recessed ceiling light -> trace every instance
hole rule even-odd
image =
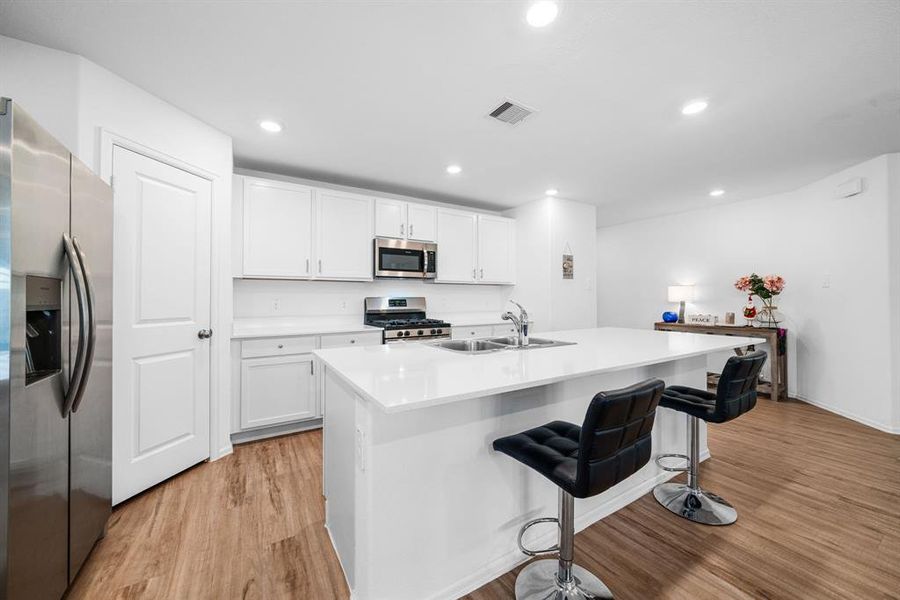
[[[545,191],[546,196],[555,196],[558,194],[558,190],[554,188],[550,188]]]
[[[542,0],[532,4],[526,14],[526,20],[532,27],[539,28],[548,25],[554,21],[558,14],[558,7],[555,1]]]
[[[268,132],[272,133],[276,133],[281,132],[283,128],[281,124],[275,121],[269,120],[264,120],[259,123],[260,128]]]
[[[453,175],[461,173],[462,170],[460,166],[453,164],[455,165],[450,165],[446,167],[446,172]]]
[[[706,110],[708,106],[708,101],[704,99],[696,99],[691,101],[684,105],[681,111],[683,115],[693,115],[698,114]]]
[[[725,191],[722,189],[715,189],[711,191],[710,190],[709,195],[712,197],[719,197],[723,195],[724,195]]]

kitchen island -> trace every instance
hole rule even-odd
[[[315,351],[324,371],[324,487],[327,527],[355,600],[455,599],[499,576],[526,559],[516,546],[517,531],[530,518],[556,515],[557,488],[535,472],[491,449],[492,440],[555,420],[581,423],[592,397],[599,391],[623,387],[654,376],[672,384],[706,387],[706,354],[759,343],[759,339],[611,328],[549,332],[540,336],[573,344],[548,348],[512,349],[484,354],[460,354],[426,344],[412,343]],[[596,497],[576,501],[576,532],[628,504],[673,475],[650,462],[638,474]],[[660,408],[653,430],[653,455],[686,451],[687,420],[684,415]],[[545,547],[555,543],[556,527],[550,524],[525,540],[529,547]],[[708,456],[705,427],[701,428],[701,456]]]

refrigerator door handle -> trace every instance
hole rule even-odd
[[[87,303],[84,293],[85,284],[78,254],[70,237],[67,233],[63,233],[63,240],[65,252],[74,283],[78,305],[79,341],[68,387],[66,391],[62,416],[67,417],[71,411],[82,382],[87,341],[85,330],[88,320],[88,310]]]
[[[83,276],[88,319],[87,339],[83,369],[83,374],[71,409],[73,413],[78,411],[86,389],[93,363],[96,338],[95,297],[93,284],[85,255],[78,243],[77,238],[72,238],[72,242],[78,257]]]

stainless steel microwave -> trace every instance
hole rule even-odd
[[[387,238],[374,238],[374,277],[379,278],[399,278],[432,279],[436,277],[437,245],[433,243],[421,242]]]

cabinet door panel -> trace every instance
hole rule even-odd
[[[310,188],[277,182],[246,178],[244,184],[243,209],[243,275],[250,277],[306,277],[310,276],[312,241],[312,192]]]
[[[438,247],[437,282],[476,283],[476,239],[477,219],[475,214],[466,212],[447,209],[437,209],[437,239]]]
[[[515,282],[515,220],[487,215],[478,215],[478,283],[511,284]]]
[[[410,203],[407,208],[407,216],[408,228],[407,235],[408,239],[420,241],[433,242],[437,240],[436,223],[437,211],[436,207],[425,205]]]
[[[373,202],[371,198],[327,190],[318,190],[316,203],[317,209],[316,231],[317,251],[315,278],[328,279],[369,280],[373,279],[373,249],[374,227]]]
[[[379,237],[385,237],[398,238],[402,239],[406,237],[407,207],[407,203],[402,201],[379,198],[375,200],[375,235]]]
[[[300,355],[247,359],[241,360],[241,428],[245,429],[315,418],[317,413],[316,398],[316,380],[313,364],[313,355]]]

